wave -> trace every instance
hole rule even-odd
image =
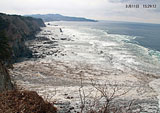
[[[89,53],[93,55],[91,56],[95,56],[98,55],[98,57],[102,58],[103,64],[106,63],[107,66],[110,62],[110,66],[111,66],[118,69],[125,70],[126,68],[127,67],[138,71],[142,71],[146,73],[153,74],[160,74],[160,52],[147,48],[146,48],[142,46],[136,41],[134,40],[139,36],[134,36],[115,34],[109,34],[108,35],[107,30],[95,29],[92,27],[84,26],[86,27],[69,26],[65,26],[64,28],[64,32],[69,35],[73,35],[73,33],[76,37],[75,41],[79,42],[88,43],[90,52]],[[79,48],[79,49],[83,50],[83,47]],[[98,59],[96,56],[97,59],[96,62]]]

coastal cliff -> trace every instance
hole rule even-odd
[[[23,57],[31,57],[32,55],[31,51],[26,47],[25,42],[26,41],[32,39],[36,38],[35,37],[34,35],[39,31],[41,30],[40,27],[44,27],[45,25],[41,19],[35,19],[31,17],[26,17],[15,15],[8,15],[0,13],[0,79],[0,92],[5,90],[9,90],[14,89],[8,72],[8,66],[11,66],[18,58]]]
[[[2,14],[1,12],[0,17],[0,24],[2,25],[0,29],[0,32],[5,32],[5,35],[8,39],[8,43],[11,48],[12,54],[12,61],[14,62],[20,57],[31,57],[31,53],[27,48],[25,44],[25,41],[31,39],[35,38],[34,36],[39,30],[40,32],[40,27],[44,27],[45,25],[41,19],[35,19],[31,17],[26,17],[15,15],[10,15]]]

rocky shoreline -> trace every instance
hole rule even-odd
[[[144,81],[145,75],[141,73],[124,72],[123,70],[114,69],[110,68],[102,67],[98,64],[94,64],[77,60],[73,60],[77,58],[75,50],[71,51],[67,48],[70,44],[78,46],[76,38],[78,38],[73,34],[69,36],[64,33],[62,26],[53,25],[49,25],[48,26],[46,22],[47,27],[42,28],[42,31],[38,34],[36,39],[26,42],[26,44],[32,52],[34,58],[27,59],[26,61],[22,61],[14,64],[14,69],[10,71],[12,77],[18,86],[19,88],[23,88],[29,90],[35,91],[45,99],[49,101],[54,102],[58,109],[59,109],[59,113],[67,112],[67,113],[71,112],[72,113],[80,112],[81,108],[82,100],[81,102],[80,94],[82,90],[85,92],[86,103],[85,107],[91,107],[93,100],[97,98],[101,95],[93,86],[92,82],[100,83],[103,87],[107,83],[109,83],[109,93],[115,85],[120,89],[117,94],[128,90],[127,94],[118,97],[112,102],[120,103],[126,100],[136,100],[132,107],[136,110],[135,111],[141,108],[144,113],[156,112],[158,109],[157,93],[150,87],[147,81],[155,78],[149,78]],[[139,79],[136,75],[141,76]],[[103,98],[100,103],[104,101]],[[139,107],[135,106],[141,106]]]

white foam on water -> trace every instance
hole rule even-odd
[[[132,64],[133,63],[137,63],[133,58],[133,56],[127,51],[122,48],[123,44],[122,40],[129,40],[128,37],[131,39],[135,38],[134,37],[132,38],[128,36],[122,35],[124,36],[118,35],[113,35],[102,32],[104,31],[92,29],[88,29],[88,31],[90,30],[89,34],[80,29],[80,31],[79,31],[76,29],[73,30],[73,29],[65,27],[64,29],[64,33],[71,35],[72,34],[76,34],[74,35],[78,38],[77,39],[73,41],[78,42],[85,42],[89,44],[88,48],[83,47],[84,46],[79,47],[78,55],[79,53],[79,55],[88,57],[88,61],[87,59],[88,62],[90,58],[91,61],[95,61],[94,60],[98,62],[98,59],[103,59],[104,56],[105,57],[110,57],[111,59],[117,61],[115,62],[122,60],[124,62]],[[113,40],[109,40],[105,41],[101,40],[102,39],[100,38],[105,36],[107,40],[107,38],[111,39]],[[92,34],[90,34],[94,32],[99,32],[97,36]],[[79,52],[84,50],[84,49],[85,48],[85,53],[81,53]],[[103,54],[98,56],[98,55],[99,53]],[[70,49],[73,50],[74,47]],[[109,62],[107,61],[103,60],[105,61],[103,62]],[[102,58],[98,58],[98,57],[102,57]],[[116,64],[116,68],[118,68],[117,66]],[[120,48],[121,50],[117,49]],[[92,57],[96,56],[95,58]],[[89,50],[91,51],[86,51]],[[88,52],[89,54],[86,53]],[[102,35],[99,35],[100,34]]]
[[[59,28],[62,28],[63,32],[63,36],[61,37],[69,37],[74,41],[70,42],[66,42],[64,41],[60,42],[61,46],[63,46],[64,51],[70,55],[66,56],[63,56],[62,60],[66,60],[75,61],[73,60],[82,61],[92,62],[98,63],[104,65],[105,63],[108,65],[115,66],[115,68],[119,68],[117,66],[123,67],[125,66],[133,68],[137,70],[138,69],[142,71],[146,71],[146,69],[148,73],[159,73],[158,67],[159,68],[160,67],[160,63],[158,59],[158,55],[160,56],[157,52],[150,51],[149,49],[139,45],[136,44],[138,43],[134,43],[135,41],[131,42],[136,38],[136,36],[132,36],[115,34],[109,34],[105,31],[108,31],[106,30],[95,29],[88,26],[68,25],[63,25],[63,22],[50,22],[51,25],[55,25],[60,23]],[[56,26],[49,26],[49,30],[54,28],[51,28]],[[111,63],[106,63],[109,62]]]

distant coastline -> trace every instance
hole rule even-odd
[[[36,18],[40,18],[44,21],[46,22],[55,21],[82,21],[85,22],[83,21],[88,22],[99,22],[97,20],[89,19],[81,17],[75,17],[65,16],[58,14],[35,14],[31,15],[26,15],[24,16],[28,16]]]

